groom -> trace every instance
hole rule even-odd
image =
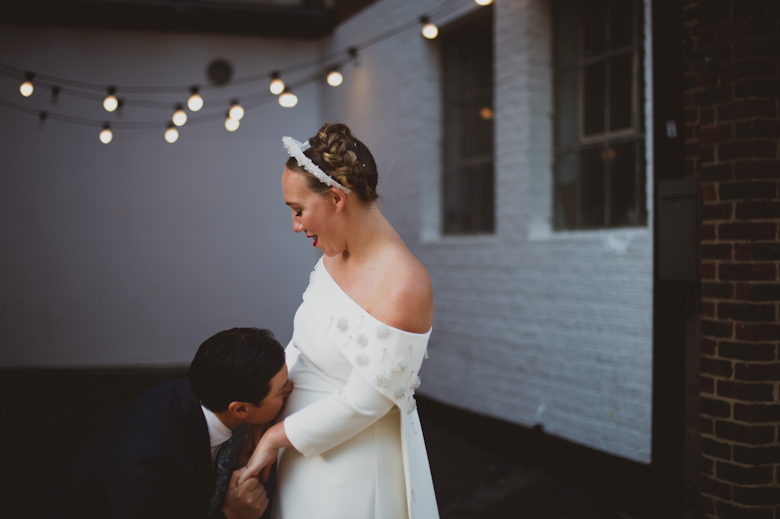
[[[278,413],[291,390],[282,347],[269,330],[250,328],[235,328],[215,334],[201,345],[189,369],[189,380],[176,380],[159,385],[135,399],[110,419],[87,443],[54,486],[38,515],[42,519],[175,519],[258,519],[269,505],[266,491],[257,478],[251,478],[239,486],[238,477],[244,469],[231,472],[228,467],[235,445],[232,429],[244,424],[261,425],[271,422]],[[240,456],[248,459],[252,443],[248,441]]]

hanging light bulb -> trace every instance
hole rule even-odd
[[[343,75],[336,69],[332,69],[327,76],[327,83],[331,86],[335,87],[340,85],[343,81]]]
[[[240,121],[243,117],[245,112],[237,100],[234,100],[231,104],[229,111],[229,117],[236,121]]]
[[[116,91],[116,87],[108,87],[107,90],[108,94],[103,102],[103,106],[106,111],[111,112],[115,111],[119,105],[119,103],[115,95]]]
[[[102,143],[107,144],[111,142],[113,137],[112,132],[108,123],[106,123],[103,128],[99,135],[99,138]]]
[[[229,116],[228,116],[225,121],[225,127],[228,131],[232,132],[236,131],[239,127],[240,123],[239,120],[233,118]]]
[[[29,97],[34,92],[34,87],[32,81],[34,77],[34,73],[26,72],[25,75],[26,79],[20,86],[20,93],[25,97]]]
[[[56,105],[58,102],[58,98],[61,91],[61,87],[57,86],[53,86],[51,89],[52,96],[50,101],[52,105]]]
[[[296,106],[298,99],[292,92],[286,89],[279,97],[279,104],[283,107],[290,108]]]
[[[481,6],[486,6],[492,3],[493,0],[475,0],[476,3]]]
[[[274,95],[278,95],[284,92],[285,88],[285,83],[281,80],[279,72],[274,72],[270,75],[272,80],[270,86],[270,90]]]
[[[438,30],[437,26],[430,22],[429,16],[422,16],[419,22],[423,24],[422,31],[423,36],[428,39],[435,39],[438,34]]]
[[[187,104],[189,109],[194,112],[199,111],[203,106],[204,102],[202,98],[199,93],[199,87],[193,86],[190,90],[191,94],[188,100]]]
[[[164,135],[165,139],[168,143],[175,143],[179,136],[178,132],[176,128],[173,124],[170,124],[167,129]]]
[[[172,121],[174,125],[178,126],[182,126],[186,123],[187,119],[187,114],[183,109],[182,105],[177,105],[174,113],[172,117]]]

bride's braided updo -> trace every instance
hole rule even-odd
[[[378,179],[376,164],[371,153],[365,145],[353,136],[349,127],[342,123],[331,124],[325,123],[315,136],[308,140],[311,146],[304,154],[310,159],[325,173],[357,195],[364,202],[371,202],[379,198],[376,190]],[[311,191],[323,194],[329,191],[330,187],[324,184],[299,165],[292,156],[285,165],[289,169],[304,174],[307,178],[308,186]]]

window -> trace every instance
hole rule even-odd
[[[554,169],[554,224],[556,229],[580,229],[645,225],[647,221],[645,199],[643,87],[642,56],[642,6],[640,0],[554,0],[554,132],[555,146]]]
[[[444,126],[442,197],[444,234],[469,234],[492,233],[494,229],[493,109],[493,37],[492,8],[481,8],[473,15],[442,31]]]

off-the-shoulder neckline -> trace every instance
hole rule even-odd
[[[367,311],[348,294],[336,281],[330,274],[327,268],[324,264],[323,257],[320,257],[315,269],[321,267],[326,274],[328,278],[347,299],[369,317],[378,323],[390,329],[413,336],[424,337],[430,335],[432,331],[432,326],[427,332],[423,333],[411,332],[392,326],[381,321],[372,315]]]

